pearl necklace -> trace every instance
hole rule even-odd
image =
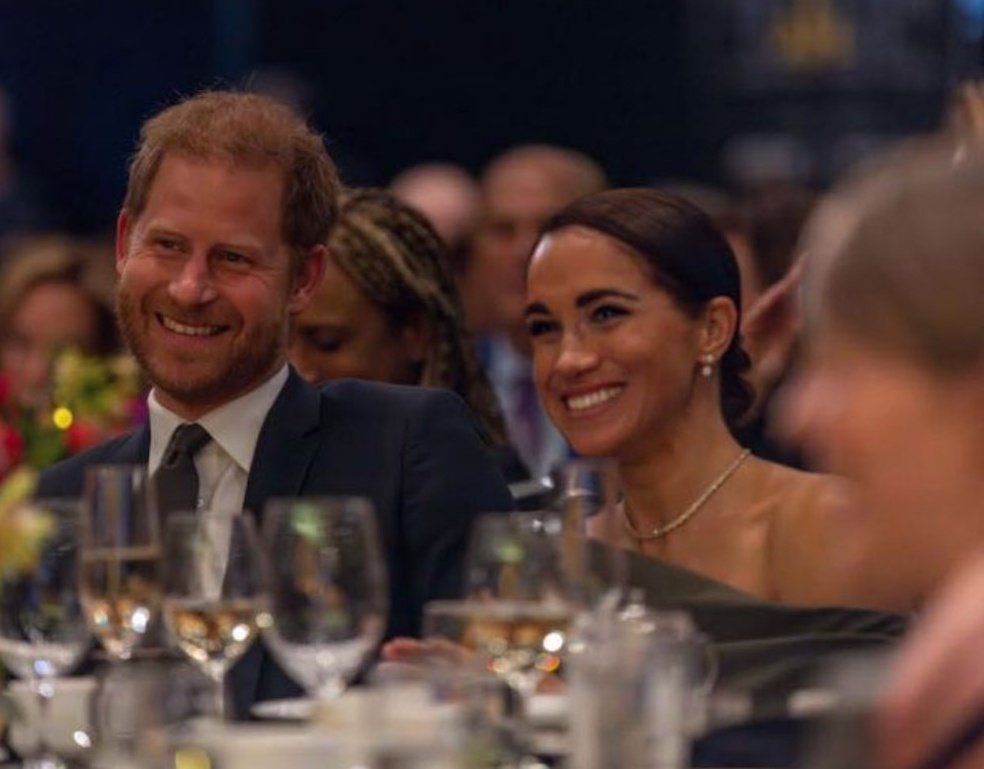
[[[623,522],[626,530],[631,536],[640,542],[661,538],[684,524],[697,513],[710,498],[736,471],[751,453],[749,449],[743,449],[735,459],[711,482],[694,502],[680,515],[666,524],[656,527],[649,533],[644,533],[637,530],[631,520],[627,504],[622,505]]]

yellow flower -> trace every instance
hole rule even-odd
[[[22,466],[11,473],[0,485],[0,572],[24,568],[34,564],[41,541],[50,532],[52,524],[50,517],[26,501],[34,489],[36,482],[36,472],[30,468]]]

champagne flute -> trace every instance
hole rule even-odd
[[[163,613],[168,633],[180,650],[213,681],[216,716],[223,721],[227,712],[225,676],[232,663],[242,656],[257,635],[259,621],[265,610],[268,572],[265,556],[259,544],[252,518],[246,513],[207,510],[194,513],[172,513],[165,525],[164,555],[167,566],[164,583]]]
[[[616,466],[611,459],[581,458],[559,464],[550,473],[546,507],[561,516],[563,523],[561,550],[562,565],[568,581],[572,597],[584,608],[607,606],[613,608],[622,599],[625,589],[627,566],[624,550],[620,545],[622,537],[618,515],[620,484]]]
[[[388,583],[373,508],[368,500],[356,497],[328,497],[318,498],[272,500],[264,510],[265,539],[271,551],[271,590],[269,612],[272,622],[263,629],[263,638],[273,655],[306,690],[323,702],[336,697],[383,637],[387,617]]]
[[[152,482],[145,467],[140,465],[101,465],[88,468],[82,511],[80,573],[81,596],[92,631],[112,659],[127,660],[153,627],[159,611],[161,587],[161,554],[159,522]]]
[[[35,755],[26,760],[24,766],[33,769],[61,769],[65,763],[49,749],[46,738],[49,705],[54,693],[53,679],[68,672],[78,664],[88,649],[90,638],[78,593],[77,571],[78,543],[77,521],[78,505],[74,502],[50,500],[24,503],[33,506],[32,514],[46,516],[48,529],[41,541],[37,562],[0,574],[0,656],[9,669],[22,678],[30,680],[37,699],[39,716],[37,748]]]

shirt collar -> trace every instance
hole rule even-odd
[[[230,456],[243,471],[249,472],[263,422],[289,377],[287,364],[262,384],[240,397],[217,408],[198,419],[197,423],[206,428],[214,441]],[[175,429],[186,421],[162,405],[157,398],[155,387],[148,397],[151,437],[148,465],[149,472],[154,473],[158,467],[168,444]]]

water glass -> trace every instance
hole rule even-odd
[[[59,769],[65,762],[50,750],[46,740],[49,706],[55,691],[54,679],[70,671],[81,661],[89,646],[90,638],[78,592],[78,558],[77,503],[61,501],[24,502],[32,508],[25,514],[44,516],[48,529],[42,540],[36,562],[0,574],[0,656],[7,667],[17,676],[31,681],[37,699],[39,716],[37,750],[23,764],[31,769]]]
[[[424,659],[423,664],[382,663],[374,670],[370,680],[372,701],[367,722],[373,736],[370,745],[377,766],[422,767],[496,767],[514,765],[517,754],[508,721],[510,690],[504,681],[482,669],[438,658]]]
[[[130,660],[136,647],[147,637],[158,618],[161,593],[161,541],[157,508],[152,479],[143,465],[98,465],[87,469],[81,523],[80,590],[90,627],[110,657],[116,660]]]
[[[681,769],[685,766],[697,714],[716,675],[714,656],[706,639],[695,629],[688,616],[681,612],[654,612],[632,602],[620,611],[598,610],[581,614],[572,627],[566,661],[570,688],[571,769]]]
[[[324,702],[338,696],[384,636],[388,609],[388,581],[372,503],[359,497],[326,497],[270,501],[264,512],[265,538],[271,553],[271,586],[268,613],[271,621],[263,631],[264,641],[278,662],[315,697]]]
[[[97,753],[92,763],[96,766],[129,767],[165,767],[173,742],[180,739],[191,718],[202,712],[202,705],[210,700],[210,680],[188,663],[137,658],[124,665],[106,666],[103,670],[93,697],[91,716]]]

